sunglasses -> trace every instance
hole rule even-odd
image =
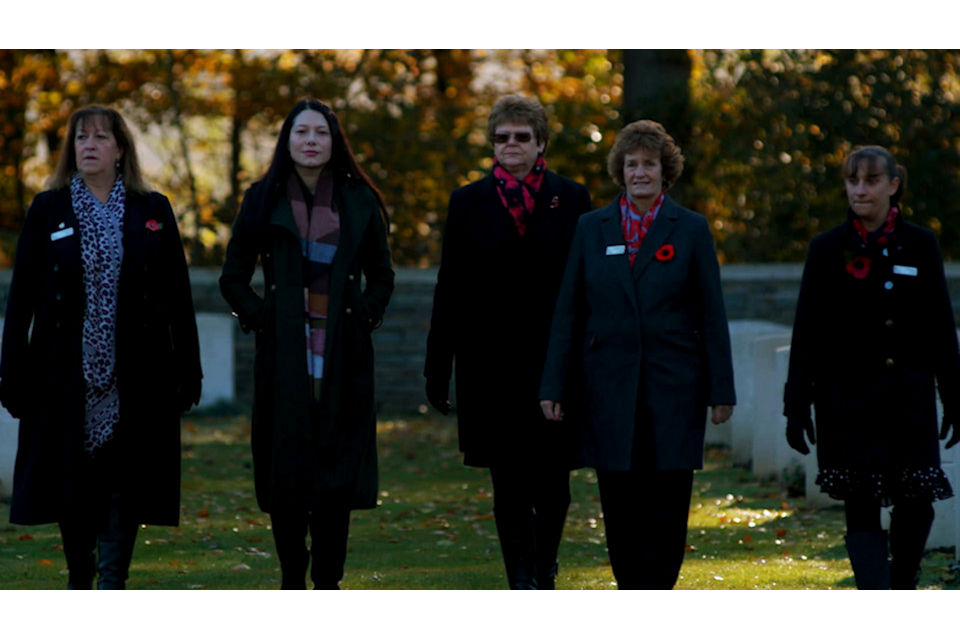
[[[533,134],[529,132],[517,132],[513,133],[495,133],[492,138],[495,144],[503,144],[509,142],[512,136],[515,141],[519,143],[527,143],[531,141],[533,137]]]

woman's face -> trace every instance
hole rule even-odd
[[[521,180],[530,172],[537,160],[539,154],[545,150],[545,143],[537,141],[536,135],[531,125],[506,122],[496,126],[493,138],[494,154],[500,165],[515,177]]]
[[[871,162],[864,160],[858,164],[855,174],[845,177],[845,188],[851,210],[863,221],[868,228],[875,229],[885,220],[890,208],[891,197],[896,193],[900,183],[899,178],[890,178],[887,168],[882,161]]]
[[[122,152],[107,122],[101,118],[88,118],[77,123],[74,140],[75,158],[78,171],[84,179],[97,178],[105,178],[112,181],[116,175],[118,162],[122,156]]]
[[[628,197],[636,206],[649,208],[663,190],[662,165],[659,151],[641,148],[624,155],[623,182]]]
[[[312,171],[320,171],[329,161],[332,154],[332,137],[327,119],[318,111],[307,109],[296,116],[291,131],[288,146],[293,163],[297,168]]]

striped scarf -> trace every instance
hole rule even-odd
[[[535,197],[541,187],[545,173],[546,165],[543,156],[539,155],[536,162],[530,172],[520,181],[495,161],[493,171],[498,193],[502,202],[514,219],[519,235],[524,236],[528,219],[533,212],[535,203]]]
[[[122,178],[118,176],[105,203],[100,203],[87,187],[78,173],[73,175],[70,185],[72,204],[79,226],[85,300],[82,334],[82,367],[85,383],[85,451],[92,453],[112,439],[119,419],[119,398],[116,374],[116,337],[117,305],[121,267],[123,256],[123,219],[125,207],[125,188]]]
[[[656,218],[664,199],[664,194],[662,191],[649,210],[641,214],[632,202],[623,193],[620,198],[621,220],[631,268],[633,267],[642,242]]]
[[[301,248],[304,261],[304,301],[306,342],[308,373],[311,383],[313,399],[319,400],[324,363],[324,352],[328,311],[331,268],[340,241],[340,224],[339,215],[333,207],[333,196],[334,184],[332,176],[325,174],[320,177],[314,194],[312,207],[308,209],[307,204],[300,182],[295,174],[291,174],[287,184],[287,192],[294,219],[301,238]]]

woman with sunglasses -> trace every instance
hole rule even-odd
[[[510,589],[553,589],[557,570],[557,554],[569,502],[569,472],[573,464],[566,430],[548,424],[539,412],[537,394],[552,312],[577,218],[591,207],[586,187],[547,170],[544,156],[548,133],[546,111],[536,99],[505,95],[494,104],[488,122],[488,136],[493,146],[493,170],[484,178],[454,191],[450,199],[427,348],[425,371],[428,402],[444,414],[450,412],[449,387],[455,360],[457,413],[461,448],[466,466],[490,467],[493,489],[494,514]]]

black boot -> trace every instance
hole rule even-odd
[[[275,509],[271,514],[271,519],[277,557],[280,563],[282,576],[280,588],[284,590],[306,590],[306,575],[309,562],[309,552],[306,547],[307,521],[306,514],[295,510],[285,510]]]
[[[498,513],[495,507],[495,521],[508,580],[509,588],[515,590],[529,590],[538,588],[537,577],[537,565],[535,536],[532,513],[528,519],[523,517],[517,518],[515,513],[512,518],[502,513]]]
[[[96,567],[96,562],[94,550],[96,545],[96,533],[89,527],[79,525],[75,522],[61,522],[59,524],[68,573],[67,590],[92,590]]]
[[[339,581],[343,578],[349,535],[350,511],[348,507],[336,506],[320,514],[311,515],[311,563],[310,574],[315,590],[339,590]]]
[[[882,590],[890,588],[891,580],[890,566],[887,547],[887,531],[879,531],[865,531],[851,533],[845,536],[846,545],[853,570],[857,588],[861,590]]]
[[[892,558],[891,569],[891,588],[901,590],[915,590],[919,581],[921,561],[923,557],[927,540],[934,518],[934,510],[931,503],[916,504],[904,503],[895,506],[891,515],[890,538],[890,549]]]

